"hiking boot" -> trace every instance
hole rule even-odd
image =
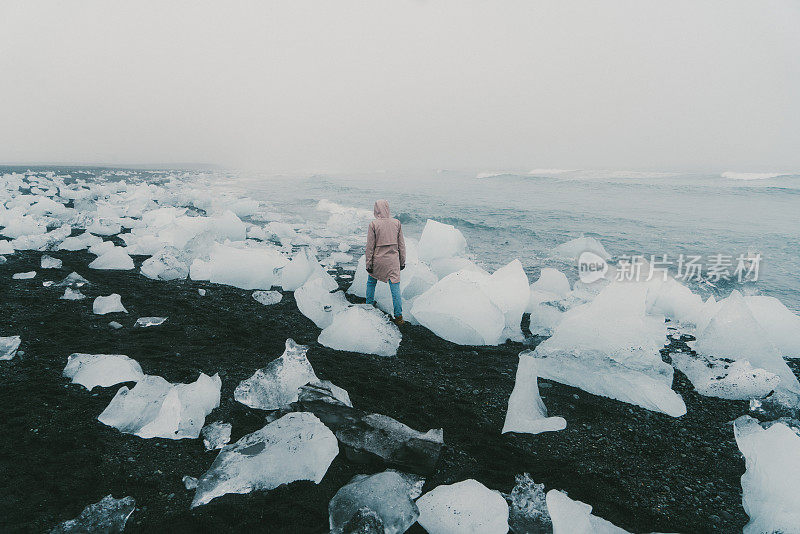
[[[405,324],[405,322],[402,315],[397,315],[393,320],[393,321],[397,326],[401,326]]]

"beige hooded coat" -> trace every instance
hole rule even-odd
[[[372,271],[370,275],[380,281],[396,283],[400,281],[400,271],[405,265],[406,250],[400,221],[391,217],[388,202],[384,200],[377,200],[374,206],[374,219],[370,222],[367,235],[367,242],[365,255],[367,271]]]

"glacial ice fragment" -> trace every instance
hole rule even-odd
[[[68,357],[67,364],[62,374],[74,383],[82,385],[91,391],[95,386],[107,387],[124,382],[138,382],[144,375],[138,362],[124,355],[98,354],[88,354],[74,353]]]
[[[230,442],[232,427],[231,423],[225,423],[220,421],[216,421],[203,427],[201,432],[205,449],[210,450],[221,449]]]
[[[56,284],[54,284],[54,287],[70,287],[76,289],[90,284],[90,282],[76,272],[72,272],[63,279],[63,280]]]
[[[121,296],[118,294],[113,294],[106,296],[97,296],[93,302],[93,313],[102,315],[110,313],[115,313],[119,312],[123,313],[127,313],[127,311],[121,302]]]
[[[338,286],[332,288],[324,278],[317,277],[309,280],[296,290],[294,294],[297,306],[300,312],[315,323],[318,328],[327,328],[333,321],[335,316],[351,305],[340,290],[331,292],[332,289],[338,289]]]
[[[62,300],[82,300],[87,297],[77,289],[74,289],[70,287],[66,287],[63,295],[59,298]]]
[[[565,493],[557,490],[550,490],[546,496],[546,500],[553,527],[553,534],[630,534],[606,520],[591,514],[592,507],[588,504],[570,499]]]
[[[235,389],[234,396],[235,400],[252,408],[267,410],[275,410],[298,400],[299,388],[309,382],[318,380],[312,367],[306,356],[309,347],[298,344],[291,339],[287,339],[285,345],[285,351],[280,357],[270,362],[263,368],[258,370],[249,378],[240,382]]]
[[[134,268],[134,263],[132,259],[125,251],[123,247],[113,247],[113,248],[103,253],[90,263],[88,267],[92,269],[105,270],[129,270]]]
[[[134,327],[147,328],[145,327],[156,326],[163,324],[167,319],[167,317],[139,317],[134,324]]]
[[[343,534],[344,528],[359,509],[366,507],[375,512],[380,518],[386,534],[402,534],[416,521],[419,514],[418,508],[409,496],[410,486],[402,476],[392,470],[370,475],[356,475],[346,485],[339,489],[329,503],[329,524],[331,534]]]
[[[199,480],[192,507],[203,505],[220,496],[229,493],[248,493],[254,490],[268,490],[299,480],[308,480],[319,484],[339,450],[336,437],[313,413],[290,413],[254,432],[244,436],[237,442],[223,448],[209,469]]]
[[[740,360],[729,363],[701,356],[696,357],[683,353],[676,353],[671,355],[674,366],[686,375],[698,392],[703,395],[734,400],[742,400],[759,399],[765,397],[777,387],[780,382],[780,377],[769,371],[753,367],[748,360]]]
[[[502,433],[511,432],[536,434],[542,432],[563,430],[566,426],[566,420],[561,417],[548,417],[546,408],[539,394],[536,361],[530,354],[522,353],[519,357],[519,362],[514,387],[508,402],[508,408]]]
[[[211,377],[201,373],[197,381],[189,384],[171,384],[161,377],[149,375],[143,376],[132,390],[123,385],[98,419],[101,423],[114,427],[124,433],[133,434],[143,438],[151,438],[158,437],[172,439],[197,438],[200,434],[206,417],[214,408],[219,407],[221,380],[217,374]]]
[[[757,420],[747,416],[740,416],[734,423],[734,435],[738,446],[744,457],[746,470],[741,479],[743,493],[742,504],[751,521],[743,529],[743,534],[778,533],[800,533],[800,437],[788,426],[782,423],[775,423],[764,430]]]
[[[335,315],[330,325],[323,329],[318,338],[319,344],[338,350],[385,356],[395,356],[401,340],[401,334],[399,330],[383,313],[366,305],[354,305]]]
[[[101,500],[86,507],[77,518],[65,521],[52,529],[49,534],[92,534],[96,533],[115,534],[123,532],[127,521],[135,509],[135,500],[131,497],[126,497],[119,499],[114,499],[112,495],[108,495]]]
[[[62,260],[46,255],[42,255],[40,262],[40,267],[43,269],[60,269],[63,263]]]
[[[258,290],[253,292],[252,296],[254,300],[265,306],[273,305],[279,303],[282,299],[282,294],[278,291],[270,291]]]
[[[13,359],[16,354],[20,344],[21,344],[21,336],[9,336],[7,337],[0,337],[0,360],[7,361]]]
[[[12,275],[12,279],[16,280],[20,280],[31,279],[35,278],[37,274],[36,271],[28,271],[30,272],[26,272],[16,273]]]
[[[515,476],[515,485],[508,497],[509,503],[509,530],[515,534],[542,534],[552,532],[552,522],[547,508],[544,484],[538,484],[533,481],[528,473]]]
[[[429,263],[432,260],[439,258],[445,258],[464,255],[466,248],[466,241],[462,233],[453,226],[428,219],[421,235],[418,247],[419,260]]]
[[[497,492],[489,489],[473,478],[450,485],[438,486],[421,497],[416,501],[420,513],[418,522],[430,534],[477,533],[486,534],[507,534],[508,530],[509,507],[505,499]]]
[[[583,236],[561,244],[554,248],[551,254],[552,257],[558,258],[566,260],[577,261],[578,257],[584,252],[591,252],[599,256],[604,260],[608,260],[611,256],[596,238]]]
[[[142,263],[140,270],[142,275],[148,278],[156,280],[185,280],[189,274],[189,270],[188,259],[184,253],[176,248],[171,246],[163,248]]]

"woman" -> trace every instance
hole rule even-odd
[[[377,200],[374,205],[374,218],[369,224],[365,256],[368,275],[366,294],[366,304],[373,304],[376,285],[378,281],[389,282],[393,303],[394,313],[394,322],[399,325],[404,324],[402,313],[402,305],[400,293],[400,272],[405,266],[405,257],[406,253],[401,224],[397,219],[391,218],[387,200]]]

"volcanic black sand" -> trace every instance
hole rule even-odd
[[[747,412],[748,404],[698,396],[683,375],[676,371],[675,387],[687,402],[688,414],[676,419],[544,380],[539,385],[550,414],[565,417],[567,430],[536,435],[501,435],[508,398],[514,384],[518,352],[535,344],[510,343],[496,347],[463,347],[441,340],[422,327],[405,325],[398,357],[388,358],[331,350],[316,343],[319,329],[298,311],[291,292],[276,306],[263,306],[251,298],[251,292],[202,282],[155,282],[135,272],[92,271],[86,267],[92,258],[88,253],[52,253],[65,262],[61,270],[39,270],[40,253],[17,253],[0,266],[0,335],[22,335],[21,355],[0,364],[0,530],[4,532],[44,532],[109,494],[134,497],[138,506],[126,526],[128,532],[327,532],[329,499],[356,473],[382,471],[382,467],[350,464],[340,453],[319,485],[302,481],[267,492],[224,496],[192,511],[189,506],[194,492],[183,489],[182,476],[200,477],[218,453],[205,451],[201,440],[142,439],[107,427],[95,420],[120,386],[95,389],[92,393],[60,376],[68,355],[75,352],[124,354],[138,361],[146,373],[160,375],[172,382],[193,382],[200,372],[222,376],[222,403],[206,420],[233,423],[233,441],[264,426],[265,413],[234,402],[233,391],[238,382],[282,353],[286,337],[311,346],[308,356],[318,376],[346,389],[357,408],[389,415],[419,430],[443,427],[445,444],[436,472],[428,478],[425,490],[473,477],[492,489],[510,492],[516,474],[529,472],[534,480],[594,506],[594,513],[632,532],[737,532],[748,521],[741,505],[740,479],[745,465],[733,438],[731,420]],[[59,280],[75,270],[94,284],[81,290],[89,297],[82,301],[58,300],[64,288],[42,287],[43,280]],[[93,315],[91,298],[118,292],[129,314]],[[140,316],[168,316],[162,326],[134,330],[132,323]],[[33,280],[11,280],[12,273],[38,270]],[[115,331],[107,323],[119,320],[125,327]],[[199,296],[197,288],[207,288],[207,296]],[[417,524],[409,532],[424,532]]]

